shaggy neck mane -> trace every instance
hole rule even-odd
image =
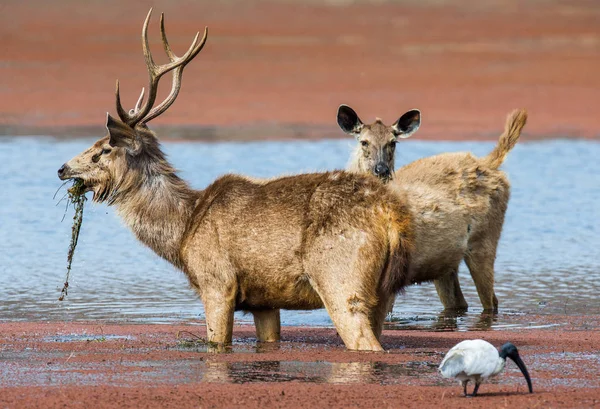
[[[159,255],[179,268],[182,268],[180,253],[181,244],[185,230],[194,208],[195,200],[200,192],[191,189],[185,181],[178,177],[174,169],[167,161],[158,144],[156,143],[145,149],[140,155],[133,158],[128,158],[129,167],[115,190],[111,202],[115,204],[118,212],[140,241],[149,247]]]

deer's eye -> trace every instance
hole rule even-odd
[[[367,147],[369,145],[368,141],[364,140],[360,142],[363,147]]]
[[[110,148],[104,148],[101,153],[102,154],[108,154],[113,150]]]

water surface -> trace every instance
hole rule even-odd
[[[61,164],[89,146],[94,140],[59,141],[41,138],[0,138],[0,179],[2,183],[2,205],[0,215],[0,321],[29,320],[97,320],[146,322],[197,322],[203,319],[203,306],[188,285],[184,275],[137,242],[132,233],[120,222],[113,208],[87,203],[79,244],[75,256],[67,301],[57,301],[64,278],[73,210],[69,209],[63,222],[64,202],[57,205],[53,196],[60,184],[55,172]],[[500,302],[500,316],[486,324],[498,329],[510,328],[516,323],[538,326],[546,323],[528,321],[529,314],[600,314],[600,178],[600,144],[592,142],[559,141],[520,143],[510,154],[503,167],[512,181],[512,194],[496,261],[496,292]],[[327,140],[318,142],[194,143],[174,143],[163,146],[172,162],[195,188],[202,188],[221,174],[232,172],[261,177],[345,167],[353,141]],[[433,284],[409,287],[396,301],[391,326],[399,328],[429,328],[439,324],[438,314],[442,309]],[[456,142],[424,142],[412,140],[398,144],[398,166],[419,158],[442,152],[468,150],[483,156],[492,149],[494,143]],[[480,304],[468,271],[463,264],[460,271],[461,286],[470,306],[469,313],[452,322],[452,328],[467,329],[487,319],[479,316]],[[332,324],[324,310],[311,311],[287,311],[282,314],[283,324],[328,326]],[[252,322],[251,316],[238,313],[236,322]]]

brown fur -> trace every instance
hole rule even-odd
[[[497,170],[511,148],[515,145],[528,116],[524,110],[515,110],[508,116],[504,133],[500,136],[498,144],[488,156],[478,158],[469,153],[446,153],[418,160],[391,173],[389,187],[405,199],[412,213],[415,229],[414,282],[418,283],[433,280],[444,307],[448,309],[463,309],[468,307],[458,283],[458,269],[460,262],[464,259],[471,273],[484,309],[497,311],[498,303],[494,290],[494,274],[493,265],[510,194],[510,185],[504,172]],[[387,145],[394,136],[393,130],[377,121],[373,124],[361,126],[360,140],[367,139],[372,149]],[[364,147],[358,144],[348,169],[364,173],[369,161],[364,159]],[[393,170],[394,163],[392,157],[387,165]]]
[[[135,110],[117,120],[109,116],[107,120],[108,135],[61,167],[59,174],[61,179],[79,178],[93,194],[94,201],[112,204],[139,240],[165,259],[184,271],[205,305],[208,340],[222,344],[231,343],[234,311],[239,309],[255,313],[259,340],[275,340],[279,333],[278,308],[305,309],[326,308],[346,346],[358,350],[382,350],[378,340],[387,309],[396,292],[411,282],[410,263],[412,236],[410,213],[398,196],[391,193],[375,177],[339,171],[291,176],[259,181],[236,175],[224,175],[202,191],[193,190],[176,173],[165,157],[155,136],[143,122],[134,123]]]

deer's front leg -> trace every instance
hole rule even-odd
[[[207,340],[212,343],[217,343],[220,347],[231,344],[233,327],[236,293],[235,286],[231,285],[224,288],[214,289],[206,289],[202,294],[202,299],[204,304],[207,330]]]
[[[271,310],[252,311],[254,318],[258,342],[276,342],[280,341],[280,309],[273,309]]]

